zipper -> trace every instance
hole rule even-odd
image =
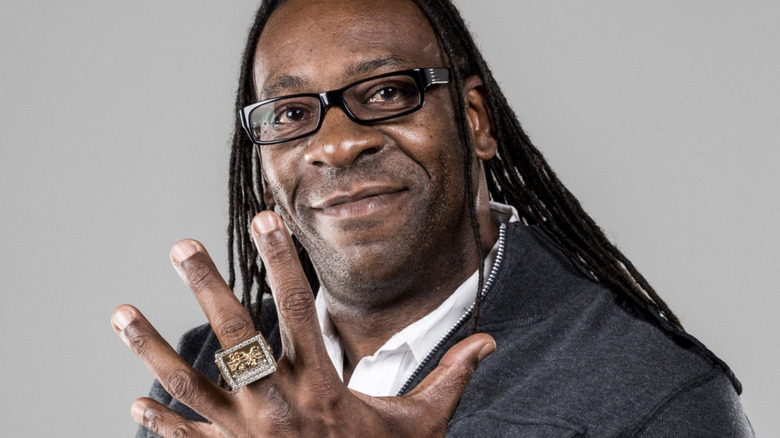
[[[453,325],[426,356],[420,364],[410,376],[397,394],[398,397],[408,390],[411,384],[433,358],[435,354],[447,341],[472,315],[475,303],[472,304],[456,323]],[[506,230],[506,223],[502,223],[499,230],[499,242],[494,262],[488,277],[484,284],[480,296],[482,300],[494,282],[503,259],[504,254]]]

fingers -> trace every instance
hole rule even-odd
[[[285,358],[293,362],[299,361],[318,363],[327,359],[314,304],[314,297],[300,264],[292,239],[280,217],[270,211],[264,211],[255,216],[252,222],[252,230],[256,245],[268,273],[269,284],[273,292],[280,323],[280,332],[283,342]]]
[[[147,398],[139,398],[132,406],[131,411],[131,415],[138,424],[163,437],[189,437],[193,438],[202,437],[211,437],[218,436],[213,426],[207,423],[192,421],[180,416],[172,411],[167,407],[154,400]]]
[[[186,239],[177,243],[171,250],[171,259],[175,267],[184,281],[189,286],[207,317],[219,341],[223,348],[228,348],[252,336],[256,333],[250,317],[244,308],[222,278],[205,248],[195,240]]]
[[[212,420],[225,414],[224,409],[227,403],[226,393],[205,377],[190,367],[162,337],[138,310],[128,305],[122,305],[115,310],[112,319],[112,325],[119,336],[155,375],[162,385],[172,396],[193,409],[205,417]]]
[[[451,416],[462,394],[469,382],[480,361],[495,351],[496,345],[492,337],[486,334],[475,334],[463,340],[448,350],[438,365],[408,396],[423,401],[432,406],[441,406],[447,419]]]

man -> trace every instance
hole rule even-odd
[[[120,305],[112,320],[116,331],[158,377],[151,397],[134,402],[131,414],[139,424],[162,436],[660,436],[749,436],[753,434],[738,401],[739,383],[725,364],[679,327],[677,319],[625,257],[609,243],[526,138],[453,6],[446,1],[376,0],[291,0],[264,2],[248,38],[237,104],[247,137],[237,129],[231,164],[231,278],[225,284],[201,244],[191,240],[180,241],[170,253],[175,267],[192,290],[211,323],[187,333],[176,354],[136,309]],[[233,296],[235,254],[243,279],[244,307]]]

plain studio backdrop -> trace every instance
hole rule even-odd
[[[129,415],[130,402],[147,392],[153,376],[118,339],[108,323],[112,310],[121,303],[136,304],[172,344],[187,329],[206,320],[168,261],[170,245],[187,236],[202,240],[223,271],[226,267],[227,177],[234,94],[243,41],[257,1],[38,1],[4,0],[0,5],[0,206],[1,345],[0,416],[4,437],[132,436],[136,427]],[[780,429],[778,307],[780,144],[780,3],[772,1],[579,1],[457,0],[526,131],[588,211],[676,311],[687,328],[728,363],[744,384],[743,404],[759,436],[771,436]]]

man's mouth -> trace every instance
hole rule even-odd
[[[347,191],[336,191],[313,203],[312,208],[327,216],[342,218],[353,218],[366,215],[373,213],[394,203],[407,192],[406,188],[392,185],[376,185],[361,186],[353,190]]]

